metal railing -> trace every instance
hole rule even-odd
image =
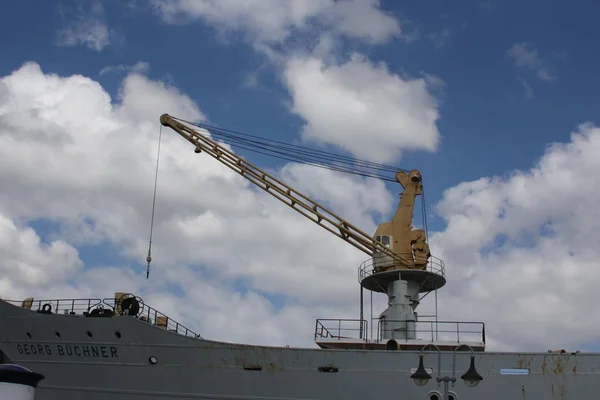
[[[375,256],[364,261],[358,268],[358,279],[360,283],[365,278],[378,272],[382,269],[389,267],[393,267],[395,264],[392,258],[384,256]],[[445,277],[445,266],[442,260],[431,255],[427,262],[425,269],[427,271]],[[413,258],[413,254],[398,254],[410,260]]]
[[[368,320],[352,319],[317,319],[315,329],[315,340],[320,338],[329,339],[336,339],[340,340],[346,338],[354,338],[359,337],[365,339],[367,338],[368,326]],[[348,336],[349,333],[352,336]]]
[[[89,298],[85,299],[45,299],[28,301],[27,299],[19,301],[15,300],[4,300],[7,302],[20,307],[25,307],[34,311],[52,314],[58,314],[73,315],[82,314],[89,311],[98,305],[103,303],[103,300],[99,298]]]
[[[190,329],[174,320],[150,306],[146,304],[140,306],[140,310],[136,317],[137,318],[143,321],[170,331],[186,336],[197,338],[201,338],[201,336]],[[123,301],[117,302],[115,298],[103,298],[103,303],[115,310],[118,303]]]
[[[459,321],[422,321],[378,320],[377,334],[378,340],[382,340],[391,338],[393,332],[406,332],[406,337],[413,336],[418,340],[459,342],[483,342],[485,345],[485,326],[484,322]],[[389,323],[399,323],[407,327],[403,329],[383,329],[382,324]],[[411,324],[415,328],[408,328]]]
[[[24,307],[40,313],[53,314],[76,315],[82,315],[87,317],[102,316],[111,316],[120,313],[116,310],[119,302],[124,300],[117,301],[115,298],[91,298],[87,299],[45,299],[28,301],[27,299],[19,301],[15,300],[3,300],[19,307]],[[199,338],[201,336],[193,331],[150,306],[142,302],[141,299],[137,298],[139,302],[139,311],[132,317],[167,330],[189,337]],[[124,316],[130,316],[125,313]]]

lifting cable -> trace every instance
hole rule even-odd
[[[221,128],[201,123],[174,118],[179,121],[198,127],[210,134],[215,140],[253,152],[285,160],[355,175],[395,182],[395,173],[399,171],[409,172],[404,169],[392,166],[354,158],[303,146],[290,144],[275,140]]]
[[[156,167],[154,185],[154,189],[152,205],[151,220],[150,226],[149,245],[148,254],[146,259],[147,265],[146,277],[148,280],[150,269],[150,264],[152,260],[151,254],[151,250],[153,229],[155,210],[156,197],[157,187],[157,181],[159,165],[160,152],[160,148],[162,136],[162,125],[160,125],[158,145]]]

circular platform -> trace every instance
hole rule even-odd
[[[427,270],[409,269],[395,269],[379,272],[363,273],[360,282],[362,286],[366,289],[377,292],[385,293],[389,283],[401,279],[407,281],[417,282],[420,288],[419,292],[427,292],[441,288],[446,284],[446,280],[444,276],[439,273]]]

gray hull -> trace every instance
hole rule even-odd
[[[417,386],[409,377],[418,364],[418,351],[301,349],[230,344],[189,337],[160,328],[132,317],[120,316],[93,318],[76,315],[42,314],[0,300],[0,348],[4,362],[20,364],[46,376],[37,389],[36,400],[239,399],[342,399],[347,400],[384,399],[426,399],[429,392],[436,390],[442,393],[443,387],[435,382],[436,370],[431,373],[434,378],[424,387]],[[597,399],[600,395],[597,375],[600,370],[600,354],[500,353],[487,352],[475,353],[476,368],[484,379],[477,387],[467,387],[460,378],[469,365],[469,353],[458,352],[456,358],[458,382],[451,389],[460,400],[501,399]],[[442,374],[452,375],[452,353],[442,352]],[[424,362],[427,368],[437,368],[438,353],[427,351]],[[507,375],[500,372],[505,369],[520,369]]]

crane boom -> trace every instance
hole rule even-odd
[[[412,262],[394,252],[389,248],[376,240],[370,235],[364,232],[306,196],[222,146],[207,136],[186,125],[167,114],[163,114],[160,118],[161,124],[174,130],[195,146],[195,153],[205,152],[292,208],[330,232],[372,257],[375,251],[386,255],[406,265],[412,264]]]

